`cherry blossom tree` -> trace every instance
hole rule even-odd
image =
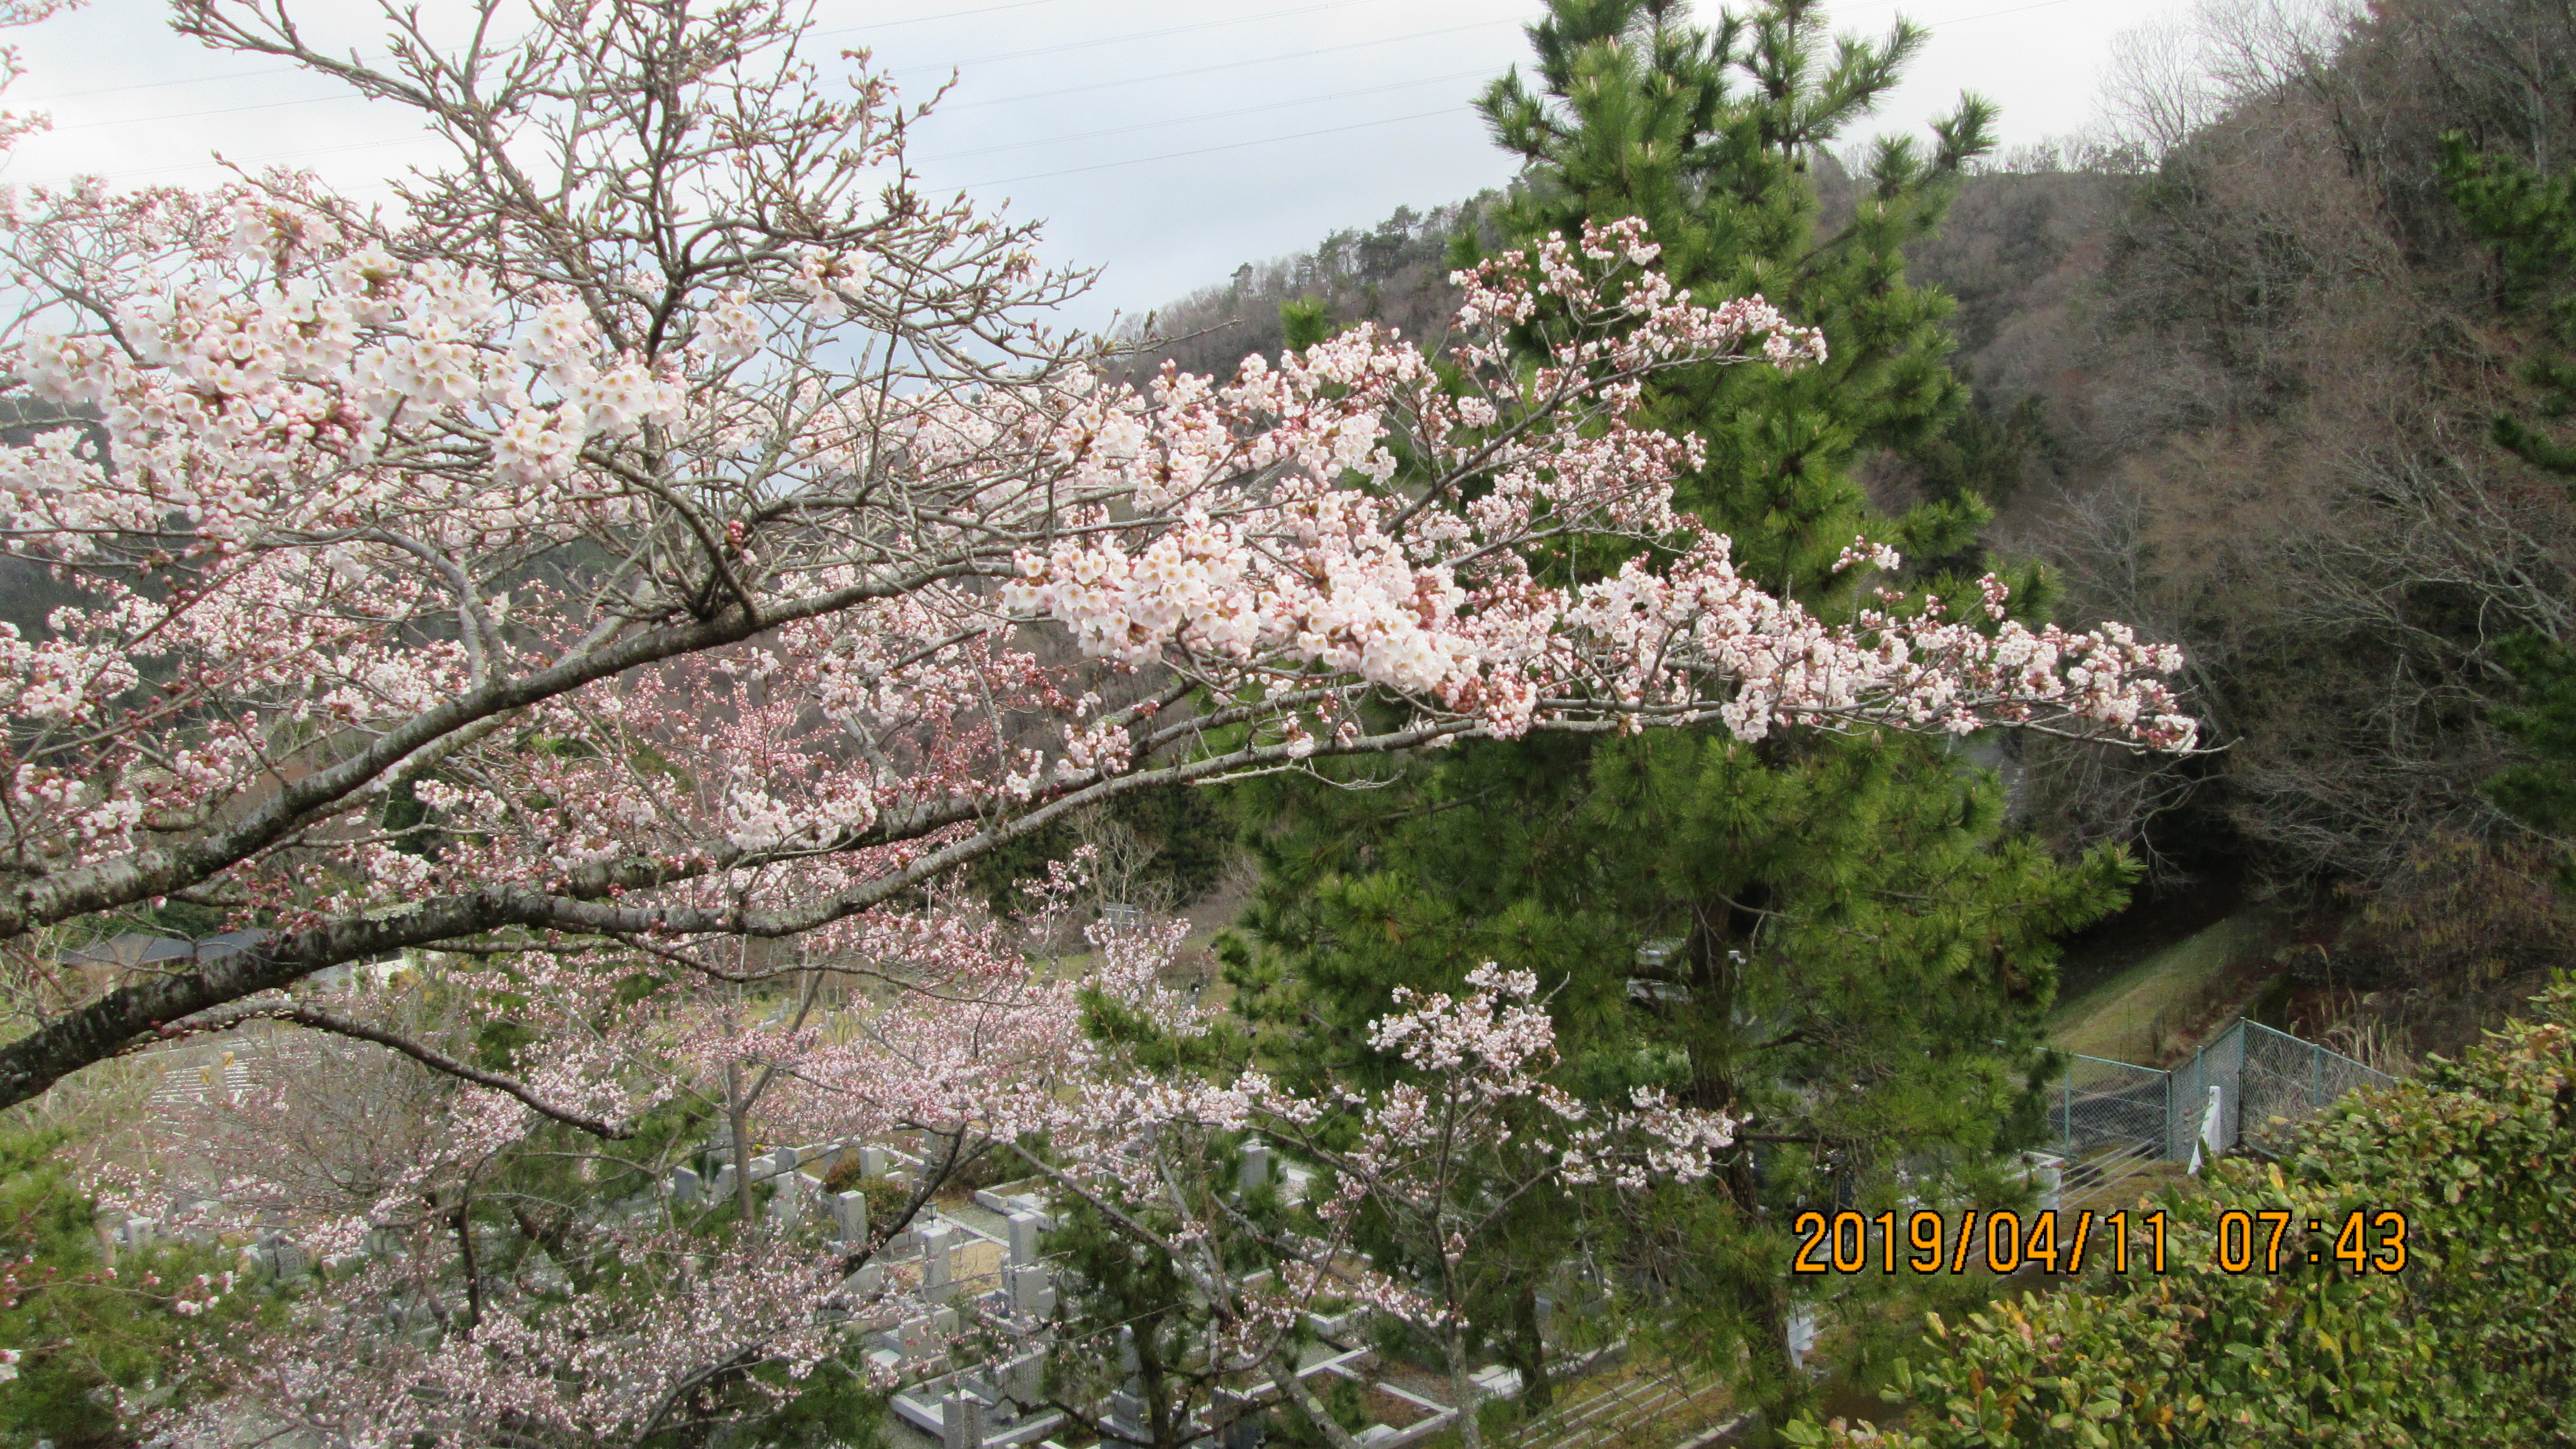
[[[23,1029],[0,1047],[0,1106],[25,1101],[93,1063],[262,1016],[372,1044],[456,1084],[365,1212],[295,1224],[326,1247],[411,1234],[313,1307],[324,1350],[258,1364],[269,1401],[349,1444],[395,1431],[642,1443],[759,1369],[803,1375],[827,1355],[817,1319],[871,1251],[812,1253],[756,1228],[746,1172],[720,1251],[697,1223],[561,1215],[554,1281],[484,1303],[467,1198],[509,1162],[608,1153],[595,1171],[654,1181],[713,1113],[743,1161],[749,1112],[794,1135],[929,1134],[950,1164],[1064,1123],[1066,1101],[1120,1089],[1079,1031],[1078,983],[1031,972],[1026,927],[950,897],[961,866],[1124,792],[1533,731],[2025,728],[2186,749],[2193,729],[2156,677],[2179,661],[2114,627],[2084,634],[2005,623],[1999,583],[1971,621],[1897,595],[1832,625],[1736,574],[1726,541],[1672,508],[1669,479],[1700,447],[1632,420],[1646,379],[1677,366],[1800,367],[1824,345],[1756,297],[1709,308],[1673,293],[1634,223],[1600,227],[1463,273],[1465,310],[1430,350],[1369,326],[1223,379],[1167,372],[1141,392],[1102,381],[1100,344],[1056,330],[1055,309],[1089,280],[1037,261],[1035,226],[936,195],[905,160],[920,115],[861,52],[818,61],[788,0],[467,0],[438,13],[388,5],[382,56],[334,55],[306,41],[289,3],[179,0],[178,28],[219,51],[281,59],[413,114],[451,153],[369,208],[300,174],[245,175],[213,192],[32,189],[0,213],[16,308],[0,335],[0,387],[56,423],[0,450],[0,542],[49,572],[56,607],[0,625],[0,992]],[[246,948],[101,982],[65,967],[63,949],[177,907],[262,933]],[[1394,1156],[1335,1159],[1339,1180],[1445,1234],[1453,1208],[1408,1156],[1433,1096],[1380,1104]],[[423,1033],[314,976],[422,952],[461,1005],[452,1030]],[[1629,560],[1608,576],[1559,580],[1550,564],[1582,537],[1615,539]],[[439,1320],[433,1348],[370,1326],[409,1301]],[[1518,1070],[1480,1045],[1423,1070]],[[816,1011],[823,977],[858,984],[855,1007]],[[1546,362],[1523,368],[1506,337],[1537,334]],[[1894,556],[1856,541],[1849,568],[1890,568]],[[1550,1097],[1574,1153],[1588,1128]]]

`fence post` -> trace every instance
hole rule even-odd
[[[2322,1107],[2324,1103],[2322,1078],[2323,1048],[2311,1042],[2312,1079],[2311,1102],[2312,1109]]]

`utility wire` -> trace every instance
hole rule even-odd
[[[1004,185],[1197,156],[1373,128],[1436,116],[1457,114],[1455,108],[1447,109],[1195,149],[970,183],[964,189]],[[1967,23],[2073,4],[2078,0],[2038,0],[2030,4],[1952,18],[1924,27],[1935,32]]]
[[[951,63],[956,66],[969,66],[1064,52],[1367,4],[1376,0],[1326,0],[1317,4],[1217,19],[977,57]],[[257,69],[13,98],[15,104],[40,105],[62,100],[223,81],[251,79],[302,72],[303,66],[285,65]],[[865,33],[936,20],[949,20],[1043,4],[1065,3],[1061,0],[1011,0],[1011,3],[909,17],[898,20],[809,31],[812,37]],[[355,56],[365,64],[389,58],[390,52]]]
[[[303,68],[295,66],[277,66],[248,71],[231,72],[52,93],[44,95],[13,97],[15,104],[41,105],[56,101],[144,90],[257,78],[298,72]],[[894,28],[937,20],[950,20],[1047,4],[1063,3],[1063,0],[1013,0],[1009,3],[959,11],[951,10],[858,26],[842,27],[814,32],[818,36],[856,33]],[[1239,23],[1361,3],[1368,0],[1337,0],[1334,4],[1271,12],[1262,15],[1199,23],[1194,25],[1079,42],[1061,48],[1066,49],[1152,37],[1223,24]],[[2077,0],[2038,0],[2038,3],[1945,20],[1925,27],[1935,31],[1957,24],[2015,14],[2072,3]],[[1514,18],[1505,18],[1436,30],[1416,32],[1414,36],[1424,36],[1505,23],[1523,23]],[[1052,52],[1056,47],[979,58],[975,61],[956,62],[960,65],[990,62]],[[184,119],[261,108],[252,106],[184,113],[156,119]],[[1389,42],[1385,41],[1368,41],[1298,53],[1304,56]],[[364,62],[385,59],[384,54],[360,56]],[[1266,57],[1259,61],[1237,62],[1233,65],[1252,64],[1285,57]],[[276,102],[263,105],[287,105],[301,102]],[[1171,74],[1187,74],[1193,72],[1176,72]],[[1123,84],[1128,82],[1112,82],[1107,84]],[[1227,67],[1206,67],[1211,70]],[[1051,92],[1046,94],[1060,94],[1068,92]],[[1415,38],[1408,36],[1388,39]]]
[[[938,67],[917,67],[913,69],[936,69],[961,68],[1161,37],[1369,4],[1377,4],[1380,0],[1324,0],[1318,3],[1242,16],[1229,17],[1188,24],[974,57]]]
[[[1287,52],[1036,92],[942,103],[933,114],[945,116],[964,111],[1205,75],[1210,73],[1279,63],[1524,22],[1515,17],[1502,17],[1299,51]],[[52,134],[114,126],[162,123],[288,107],[344,102],[353,98],[343,91],[329,95],[171,113],[103,119],[49,127]],[[1028,4],[1064,3],[1060,0],[1021,0]]]
[[[1145,122],[1100,130],[983,147],[920,158],[923,163],[938,163],[1046,145],[1070,142],[1328,102],[1473,78],[1489,73],[1481,68],[1335,93]],[[253,166],[275,161],[383,148],[434,139],[424,134],[250,157],[224,158],[235,165]],[[124,177],[149,177],[200,169],[220,163],[208,161],[121,172]]]
[[[1434,110],[1376,120],[1163,154],[1035,173],[967,184],[964,189],[1010,184],[1022,181],[1082,174],[1094,171],[1216,153],[1365,129],[1438,116],[1456,118],[1461,109],[1453,105]]]
[[[302,66],[286,65],[253,70],[97,88],[16,99],[22,104],[43,104],[59,100],[230,80],[249,79],[301,71]],[[812,32],[817,36],[881,30],[939,20],[950,20],[1050,4],[1065,3],[1065,0],[1010,0],[1006,3],[965,10],[947,10],[893,20]],[[376,53],[353,57],[365,64],[388,58],[390,53]],[[203,112],[190,114],[219,114],[223,112]]]
[[[1160,154],[1033,173],[966,184],[967,189],[1067,176],[1249,148],[1379,127],[1441,115],[1455,115],[1455,107],[1440,110],[1324,128]],[[1424,31],[1404,36],[1358,42],[1278,56],[1257,57],[1214,67],[1201,67],[1131,80],[1103,82],[1013,97],[987,99],[944,107],[935,115],[975,107],[1008,104],[1204,73],[1211,70],[1237,68],[1405,40],[1517,22],[1514,16]],[[1209,29],[1218,27],[1345,8],[1371,0],[1327,0],[1321,3],[1196,23],[985,56],[955,63],[960,67],[983,64]],[[1049,137],[1044,140],[968,150],[925,159],[933,161],[950,160],[1031,146],[1111,135],[1280,108],[1310,102],[1291,101],[1167,121],[1145,123],[1074,136]],[[1952,18],[1924,27],[1935,32],[1958,25],[2064,6],[2077,0],[2036,0],[2032,3]],[[945,15],[919,16],[875,26],[838,28],[816,34],[840,34],[936,19],[1017,9],[1062,2],[1058,0],[1014,0],[1010,3]],[[333,154],[405,144],[420,137],[406,137],[400,139],[278,154],[241,160],[238,164],[250,165],[299,158],[303,156]],[[1462,77],[1436,77],[1333,96],[1313,98],[1315,102]],[[190,163],[120,174],[136,176],[152,176],[199,169],[212,163]],[[273,102],[165,118],[179,119],[296,104],[304,102]],[[191,84],[185,80],[73,93],[48,99],[57,99],[72,95],[95,95],[159,85]],[[296,67],[283,67],[231,77],[204,77],[209,80],[273,74]]]
[[[1310,96],[1252,106],[1159,120],[1100,130],[993,145],[920,158],[925,165],[1047,145],[1094,139],[1102,137],[1315,104],[1490,75],[1490,69],[1481,67],[1465,71],[1318,96]]]
[[[1487,28],[1499,25],[1526,23],[1516,17],[1496,18],[1307,50],[1192,67],[1145,76],[1091,83],[1043,92],[942,104],[934,115],[945,115],[964,110],[1062,96],[1275,63]]]

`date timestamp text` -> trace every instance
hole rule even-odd
[[[2115,1273],[2168,1271],[2168,1215],[2164,1210],[2096,1212],[2010,1211],[1827,1213],[1809,1210],[1791,1220],[1800,1243],[1791,1271],[1804,1274],[2016,1272],[2029,1265],[2072,1276],[2095,1264]],[[2407,1265],[2407,1218],[2400,1210],[2353,1210],[2338,1221],[2308,1216],[2302,1233],[2291,1231],[2301,1218],[2288,1210],[2227,1210],[2218,1217],[2213,1265],[2225,1273],[2279,1273],[2285,1264],[2337,1262],[2355,1274],[2401,1272]]]

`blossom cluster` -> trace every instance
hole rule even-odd
[[[1355,679],[1497,736],[1609,718],[1626,725],[1717,719],[1748,739],[1779,725],[1877,721],[1965,731],[2000,722],[2090,727],[2159,748],[2187,747],[2193,727],[2156,676],[2179,661],[2113,633],[1984,633],[1943,621],[1928,602],[1833,624],[1737,575],[1727,540],[1671,507],[1672,477],[1702,461],[1697,444],[1624,424],[1646,377],[1667,367],[1735,363],[1791,367],[1822,357],[1823,341],[1756,297],[1710,309],[1675,300],[1661,276],[1635,271],[1655,254],[1634,219],[1591,229],[1579,250],[1553,238],[1535,257],[1507,253],[1468,273],[1457,355],[1471,384],[1457,389],[1402,339],[1364,324],[1270,368],[1256,356],[1227,384],[1168,373],[1148,396],[1102,390],[1067,406],[1050,439],[1085,496],[1119,497],[1157,511],[1122,527],[1105,511],[1074,516],[1053,544],[1021,550],[1001,602],[1016,613],[1065,623],[1088,654],[1129,666],[1159,662],[1232,692],[1321,673]],[[1630,539],[1635,555],[1613,577],[1568,587],[1541,583],[1533,567],[1548,539],[1577,532]],[[1565,314],[1547,361],[1523,382],[1502,333],[1474,329]],[[1893,549],[1863,543],[1843,563],[1898,567]],[[1414,472],[1395,487],[1399,440]]]

